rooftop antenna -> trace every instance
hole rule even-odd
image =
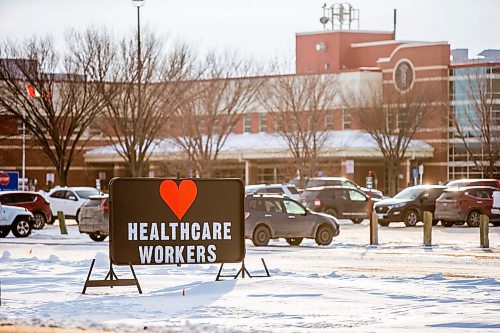
[[[323,24],[323,27],[325,31],[326,29],[326,24],[330,21],[329,17],[325,16],[329,13],[327,13],[328,9],[327,10],[327,5],[325,2],[322,8],[323,8],[323,15],[320,19],[321,24]]]
[[[320,19],[320,23],[323,24],[324,29],[327,30],[326,26],[330,21],[331,25],[331,30],[345,30],[343,29],[351,30],[353,22],[357,22],[357,28],[359,31],[359,9],[355,9],[350,3],[345,2],[343,3],[335,3],[328,7],[326,3],[322,6],[323,10],[323,15]]]

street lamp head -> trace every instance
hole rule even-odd
[[[145,0],[132,0],[133,5],[137,7],[140,7],[144,5]]]

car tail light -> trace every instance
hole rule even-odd
[[[104,200],[101,204],[101,206],[102,210],[106,212],[107,211],[109,211],[109,205],[108,200]]]
[[[319,199],[315,199],[313,204],[314,204],[315,207],[320,207],[321,205],[321,200]]]
[[[245,212],[245,219],[246,219],[250,216],[250,212]]]

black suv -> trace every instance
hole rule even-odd
[[[378,218],[378,223],[382,226],[387,226],[392,222],[404,222],[406,226],[414,226],[423,219],[423,212],[428,211],[434,214],[436,204],[436,200],[443,192],[446,188],[446,186],[436,185],[421,185],[417,186],[409,187],[400,192],[395,196],[393,198],[381,200],[373,205]],[[437,220],[432,222],[437,225]]]
[[[315,239],[318,245],[329,245],[333,237],[339,235],[339,226],[335,218],[328,215],[315,213],[307,209],[296,201],[283,195],[264,194],[246,195],[245,202],[245,237],[252,240],[254,246],[266,246],[270,239],[283,238],[291,245],[298,245],[302,242],[303,238],[311,238]]]
[[[325,186],[321,187],[311,188],[305,190],[300,196],[300,200],[303,205],[312,210],[325,213],[336,217],[350,219],[355,223],[359,223],[364,219],[369,217],[369,199],[367,195],[360,190],[353,188],[348,188],[340,186]],[[377,201],[373,197],[372,202]]]

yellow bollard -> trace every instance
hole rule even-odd
[[[371,226],[371,234],[370,241],[371,239],[370,245],[378,245],[378,218],[375,212],[372,212],[372,215],[370,220]]]
[[[423,217],[424,225],[424,229],[423,242],[425,246],[432,246],[432,224],[433,216],[431,212],[425,211],[424,212]]]
[[[61,211],[59,211],[57,212],[58,216],[60,231],[60,233],[63,234],[67,235],[68,234],[66,225],[65,221],[65,217],[63,212]]]
[[[489,248],[489,217],[486,215],[480,215],[480,247],[483,248]]]

